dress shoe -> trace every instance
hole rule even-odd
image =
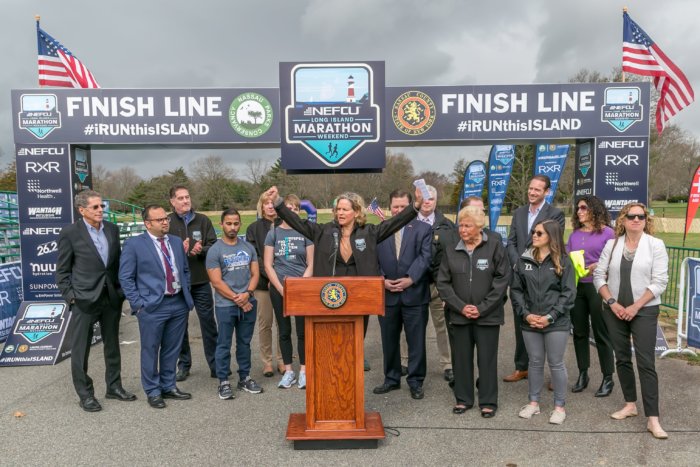
[[[190,393],[182,392],[177,387],[168,391],[162,392],[162,398],[166,399],[187,400],[192,398],[192,395]]]
[[[458,404],[454,406],[452,410],[453,414],[455,414],[459,415],[464,413],[468,410],[472,408],[472,406],[470,406],[462,404]]]
[[[377,386],[373,389],[373,393],[376,394],[385,394],[391,391],[400,389],[400,384],[394,384],[384,383],[383,385]]]
[[[444,377],[445,381],[449,382],[453,380],[454,380],[454,374],[452,369],[447,369],[445,370],[444,371]]]
[[[609,375],[604,377],[599,389],[596,392],[594,396],[597,397],[606,397],[610,395],[612,391],[614,386],[614,382],[612,377],[613,376]]]
[[[424,391],[422,387],[423,386],[418,386],[414,387],[411,387],[410,390],[411,397],[414,399],[419,400],[424,398]]]
[[[624,408],[618,411],[611,414],[611,418],[615,419],[616,420],[623,420],[629,417],[633,417],[638,415],[638,413],[636,407],[629,409],[625,406]]]
[[[80,400],[79,404],[81,408],[85,411],[90,412],[97,412],[102,410],[102,408],[98,401],[93,396],[89,396]]]
[[[527,379],[528,375],[528,371],[526,370],[523,371],[519,370],[515,370],[512,374],[505,377],[503,379],[504,382],[515,382],[519,381],[523,379]]]
[[[158,396],[148,396],[147,400],[149,405],[153,408],[161,409],[166,407],[166,404],[161,395],[156,395]]]
[[[668,435],[660,426],[655,428],[648,425],[647,426],[647,430],[652,434],[654,438],[659,439],[667,439]]]
[[[187,369],[183,368],[179,369],[176,374],[176,380],[177,382],[181,382],[186,380],[190,373],[191,372]]]
[[[579,393],[588,387],[589,381],[589,377],[586,370],[582,370],[579,374],[578,378],[571,390],[574,393]]]
[[[554,391],[553,383],[550,381],[547,386],[548,391]]]
[[[408,374],[408,369],[407,367],[402,365],[401,368],[401,376],[407,376]]]
[[[133,401],[137,399],[136,395],[133,394],[120,387],[114,389],[106,392],[105,398],[110,399],[116,399],[122,401]]]

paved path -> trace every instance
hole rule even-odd
[[[72,387],[68,360],[53,367],[0,368],[0,465],[330,465],[657,465],[700,465],[700,369],[675,359],[658,360],[662,421],[671,438],[665,441],[654,440],[645,430],[645,420],[642,416],[624,421],[611,420],[608,415],[622,406],[623,399],[618,386],[609,398],[597,399],[592,396],[602,377],[594,367],[591,372],[591,387],[581,394],[567,394],[568,418],[562,427],[547,424],[552,393],[545,394],[542,404],[543,413],[530,421],[519,419],[516,412],[527,400],[527,382],[501,383],[498,416],[483,420],[476,409],[458,417],[452,414],[453,399],[438,364],[435,340],[429,323],[429,373],[425,384],[426,398],[421,401],[411,400],[407,386],[383,396],[372,394],[371,389],[382,382],[379,328],[375,317],[371,321],[365,349],[373,369],[366,374],[366,409],[380,411],[388,434],[377,450],[297,451],[284,438],[289,412],[304,412],[304,392],[297,389],[277,390],[277,378],[263,378],[255,349],[253,377],[266,389],[262,395],[239,393],[234,401],[220,401],[216,392],[217,384],[205,368],[196,317],[192,312],[190,323],[195,365],[191,377],[179,387],[193,394],[193,401],[170,401],[164,411],[148,408],[139,381],[139,340],[136,320],[130,316],[123,318],[121,330],[124,387],[138,394],[139,401],[127,403],[104,399],[102,345],[95,347],[89,364],[103,412],[83,413]],[[501,333],[500,376],[512,371],[512,324],[509,318]],[[577,377],[573,348],[570,343],[566,358],[571,385]],[[15,418],[13,412],[22,411],[26,416]]]

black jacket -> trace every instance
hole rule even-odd
[[[443,255],[444,245],[450,243],[455,237],[456,228],[455,224],[438,211],[435,211],[435,220],[432,226],[433,233],[432,248],[432,259],[431,266],[429,270],[430,274],[430,283],[436,283],[438,274]],[[459,240],[458,236],[455,242]]]
[[[265,218],[259,218],[248,226],[246,233],[246,240],[254,246],[258,256],[260,276],[256,290],[269,290],[269,280],[263,266],[264,262],[264,247],[266,237],[269,231],[271,230],[273,222]],[[274,225],[279,225],[281,221],[275,220]]]
[[[454,247],[460,239],[457,225],[454,225],[454,227],[451,231],[447,229],[440,229],[438,235],[434,236],[433,241],[433,258],[438,257],[443,258],[445,249],[451,246]],[[482,231],[487,234],[489,239],[503,243],[502,234],[483,227]],[[435,278],[435,282],[437,282],[438,274],[440,268],[441,262],[437,262],[433,261],[430,270],[431,277]]]
[[[570,311],[573,307],[576,295],[575,276],[572,262],[566,253],[562,256],[561,263],[563,270],[561,276],[557,276],[550,256],[547,256],[541,264],[534,259],[532,249],[528,249],[521,256],[515,268],[515,275],[511,289],[511,299],[516,312],[521,317],[523,331],[547,332],[552,331],[568,331],[571,325],[570,316]],[[554,320],[552,324],[541,330],[530,327],[524,318],[530,314],[543,316],[550,314]]]
[[[474,249],[471,258],[465,250],[462,241],[458,240],[446,247],[440,267],[436,285],[441,298],[445,301],[445,316],[449,323],[456,325],[474,324],[479,325],[504,325],[504,299],[510,279],[511,269],[506,250],[499,235],[495,235],[491,232],[483,232],[482,242]],[[466,304],[475,305],[481,315],[476,319],[467,318],[461,312]]]
[[[351,235],[350,241],[353,255],[356,265],[358,276],[380,276],[377,253],[377,244],[389,237],[417,216],[417,211],[410,205],[397,215],[376,225],[366,224],[361,227],[356,226]],[[301,219],[284,205],[280,197],[274,205],[280,218],[284,220],[295,230],[314,242],[314,262],[313,273],[314,277],[333,276],[334,250],[335,250],[333,233],[336,232],[340,237],[340,227],[336,221],[324,224],[320,224]]]
[[[193,248],[196,242],[192,239],[192,232],[197,231],[201,232],[203,250],[198,254],[193,256],[189,255],[189,251],[187,255],[191,278],[191,285],[198,285],[210,282],[208,276],[206,269],[206,256],[209,249],[217,240],[216,232],[210,219],[206,216],[192,211],[194,215],[186,226],[183,219],[174,212],[169,214],[170,222],[170,228],[168,233],[177,236],[183,241],[188,238],[190,239],[189,250]]]

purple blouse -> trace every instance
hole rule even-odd
[[[615,238],[614,230],[606,225],[600,232],[593,231],[591,232],[585,232],[579,229],[572,232],[567,242],[566,247],[567,252],[580,250],[584,250],[584,258],[586,267],[597,262],[606,243],[610,239]],[[593,283],[593,274],[591,273],[579,280],[579,282],[589,283]]]

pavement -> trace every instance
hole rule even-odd
[[[499,409],[495,418],[483,419],[475,408],[462,415],[451,414],[454,399],[439,366],[432,322],[428,324],[428,375],[425,382],[425,400],[411,400],[407,385],[385,395],[373,395],[372,388],[383,381],[378,320],[372,317],[364,348],[373,369],[365,374],[365,410],[381,412],[387,436],[375,450],[296,451],[285,436],[289,413],[305,411],[305,392],[295,387],[286,391],[275,387],[280,377],[264,378],[256,338],[253,343],[253,377],[265,388],[262,394],[237,393],[235,400],[221,401],[217,395],[217,380],[210,378],[204,359],[196,314],[191,313],[190,322],[194,366],[188,380],[177,385],[194,396],[190,401],[168,401],[166,410],[150,409],[140,385],[138,325],[134,317],[124,316],[121,326],[123,387],[138,394],[137,402],[123,402],[104,399],[104,363],[101,343],[93,348],[89,367],[103,411],[89,414],[80,409],[71,381],[69,359],[54,366],[0,368],[0,465],[286,465],[493,465],[516,466],[581,465],[700,465],[700,368],[677,359],[656,360],[660,383],[661,423],[669,434],[669,440],[655,440],[648,432],[639,397],[639,416],[619,422],[608,417],[624,404],[618,381],[610,398],[593,398],[601,379],[595,352],[592,348],[591,385],[582,394],[567,393],[567,420],[561,427],[548,424],[548,415],[552,408],[552,393],[545,390],[541,402],[542,414],[525,421],[516,414],[527,401],[527,381],[499,384]],[[510,308],[500,338],[499,379],[512,371],[513,330]],[[570,386],[578,376],[571,342],[566,355]]]

